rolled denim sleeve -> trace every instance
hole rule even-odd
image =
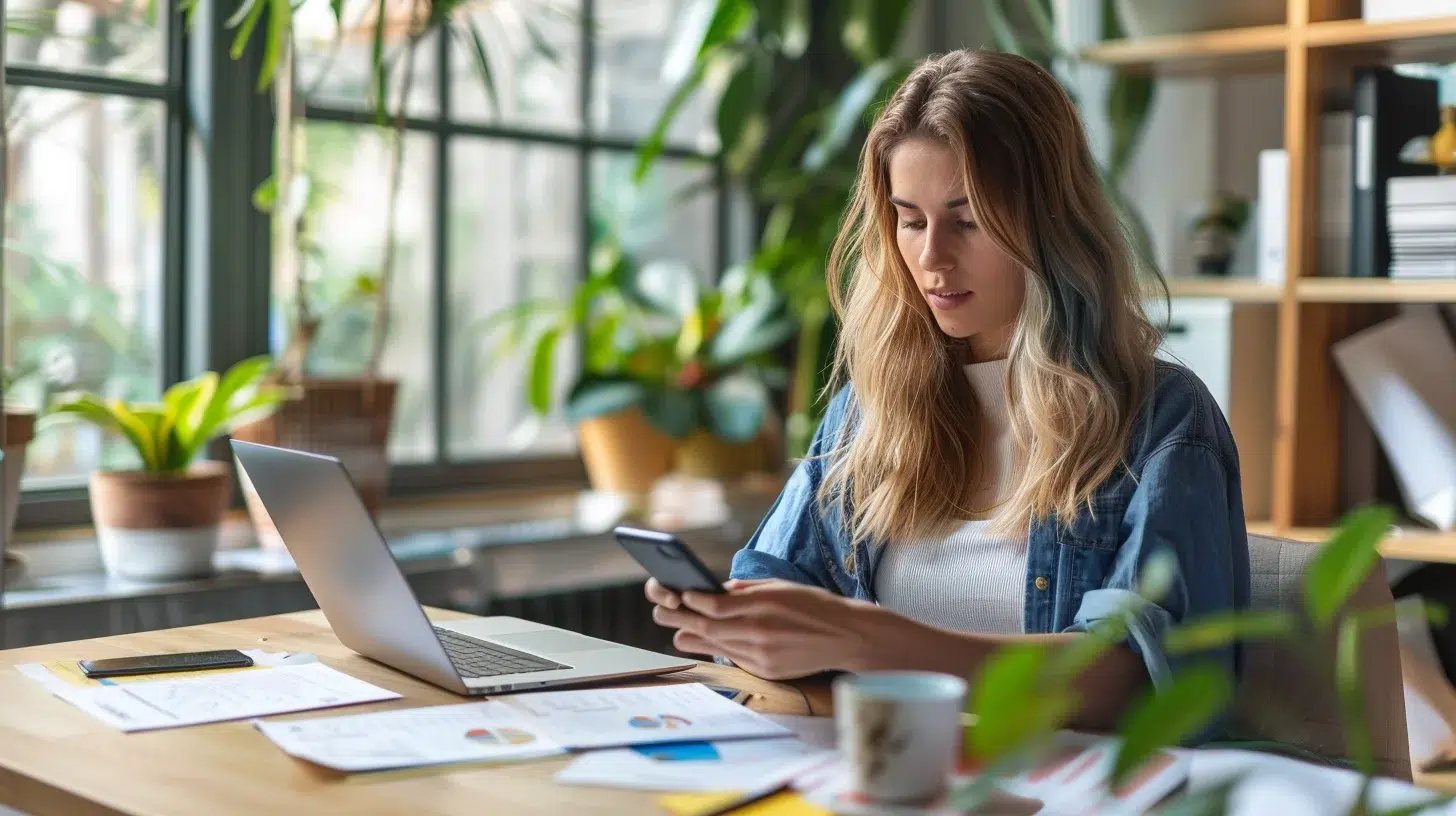
[[[1083,597],[1070,631],[1086,631],[1101,621],[1120,616],[1127,626],[1127,645],[1143,660],[1154,687],[1163,687],[1184,664],[1212,662],[1222,667],[1236,684],[1240,661],[1237,646],[1228,646],[1194,654],[1169,656],[1164,647],[1166,632],[1178,623],[1219,612],[1248,607],[1249,567],[1237,463],[1227,463],[1214,446],[1197,441],[1177,441],[1164,444],[1147,459],[1120,527],[1123,539],[1112,568],[1101,588],[1088,591]],[[1158,597],[1144,599],[1139,592],[1150,560],[1169,552],[1173,569],[1165,591]]]
[[[846,388],[832,400],[812,440],[806,456],[796,466],[773,506],[744,547],[733,558],[729,577],[737,579],[777,578],[820,587],[841,594],[847,593],[842,583],[845,578],[838,569],[835,550],[819,508],[818,493],[823,476],[824,459],[846,414],[848,392]]]

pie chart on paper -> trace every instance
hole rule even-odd
[[[665,714],[663,715],[640,715],[632,717],[629,721],[629,725],[634,728],[655,729],[659,728],[672,729],[687,727],[691,725],[690,720],[677,715]]]
[[[466,739],[483,744],[498,745],[519,745],[531,743],[537,738],[529,732],[511,727],[496,727],[494,728],[476,728],[468,730],[465,734]]]

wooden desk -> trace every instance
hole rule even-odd
[[[334,668],[404,695],[400,700],[327,712],[337,714],[462,702],[466,699],[355,655],[336,640],[320,612],[309,612],[0,651],[0,802],[35,816],[54,814],[167,814],[230,813],[269,816],[291,813],[646,814],[661,812],[650,793],[556,785],[550,777],[569,760],[559,759],[492,766],[444,768],[367,777],[348,777],[286,756],[245,721],[135,734],[117,732],[63,702],[11,667],[16,664],[58,659],[99,658],[135,654],[227,648],[312,652]],[[806,684],[801,688],[762,681],[736,669],[703,663],[699,668],[645,682],[705,681],[751,691],[750,707],[768,713],[827,715],[831,712],[829,690],[821,684]],[[431,617],[443,620],[465,616],[431,609]],[[321,711],[279,717],[317,717]]]

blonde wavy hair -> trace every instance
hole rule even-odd
[[[1141,405],[1153,388],[1158,333],[1143,309],[1132,251],[1122,226],[1106,198],[1074,104],[1056,79],[1030,60],[1001,52],[957,51],[926,60],[913,71],[889,100],[868,135],[853,196],[829,261],[828,278],[832,304],[841,323],[832,381],[851,384],[850,417],[827,457],[830,461],[818,499],[840,502],[853,539],[893,542],[943,534],[961,520],[986,516],[985,509],[967,507],[968,498],[985,478],[977,452],[977,412],[958,345],[940,331],[896,245],[896,214],[890,201],[889,164],[894,150],[910,137],[938,138],[962,157],[966,191],[979,228],[1025,272],[1025,299],[1010,344],[1006,387],[1011,429],[1022,470],[1018,482],[991,517],[1000,531],[1023,530],[1035,518],[1072,518],[1119,468]]]

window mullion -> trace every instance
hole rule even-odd
[[[434,396],[435,440],[434,462],[442,465],[448,462],[448,441],[451,413],[449,409],[450,387],[449,377],[451,353],[449,343],[451,299],[449,295],[448,218],[450,199],[449,153],[451,134],[451,119],[449,38],[443,30],[438,35],[437,66],[438,113],[441,126],[435,135],[435,200],[433,290],[434,330],[433,347],[434,351],[432,387]]]
[[[271,240],[269,220],[252,206],[252,191],[271,174],[274,118],[269,95],[255,87],[261,49],[251,46],[241,59],[234,60],[229,53],[231,37],[214,3],[198,3],[186,53],[187,105],[191,116],[184,160],[186,223],[184,241],[185,313],[183,373],[190,376],[206,369],[222,370],[246,357],[270,352]]]

